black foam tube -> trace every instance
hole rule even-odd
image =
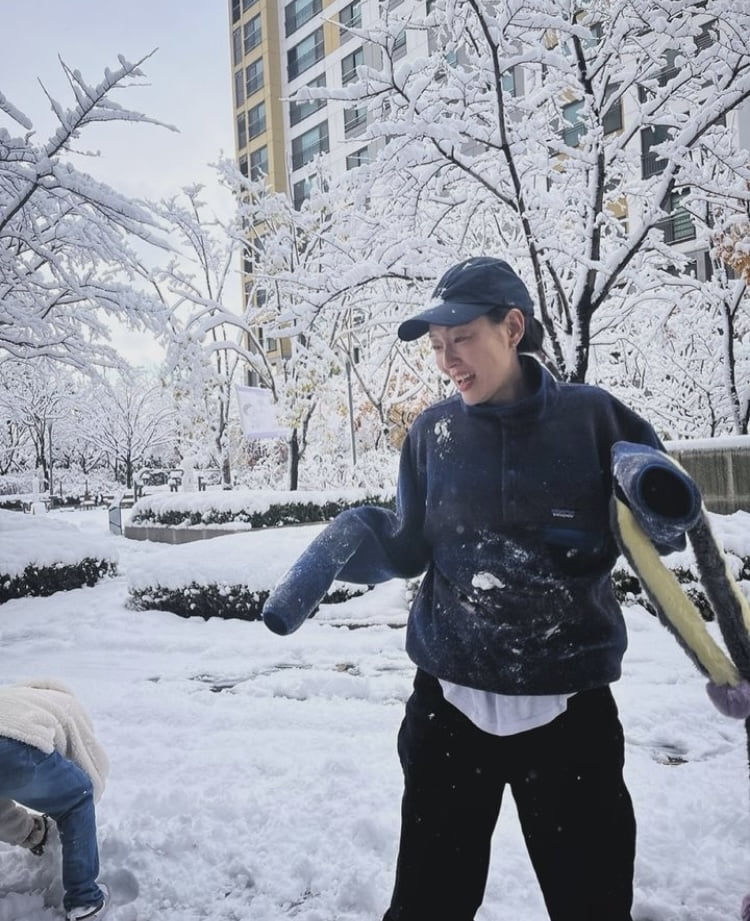
[[[617,442],[613,448],[613,471],[617,486],[641,528],[661,552],[685,547],[685,534],[699,521],[702,511],[702,498],[698,488],[690,475],[664,453],[654,448],[625,442]]]

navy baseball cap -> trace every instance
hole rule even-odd
[[[398,329],[398,337],[404,341],[414,340],[427,333],[431,324],[443,326],[456,326],[468,323],[498,307],[515,307],[521,309],[528,318],[533,318],[533,303],[525,284],[505,261],[491,257],[472,257],[447,270],[434,288],[432,305],[415,316],[401,323]]]

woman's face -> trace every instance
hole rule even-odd
[[[485,315],[465,324],[451,327],[430,325],[429,336],[439,370],[450,378],[467,405],[511,402],[520,398],[524,391],[523,377],[516,349],[524,331],[524,317],[519,309],[511,308],[501,323],[494,323]]]

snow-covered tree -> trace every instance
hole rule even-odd
[[[479,251],[505,256],[520,269],[535,296],[556,363],[566,379],[585,379],[603,308],[614,306],[622,316],[656,291],[679,307],[685,258],[672,244],[694,235],[696,249],[709,246],[715,205],[728,199],[747,200],[748,156],[736,143],[736,118],[750,94],[750,7],[727,0],[507,0],[435,0],[426,16],[417,6],[391,7],[379,30],[354,30],[381,52],[382,67],[360,67],[358,84],[306,92],[368,103],[373,116],[369,135],[383,143],[379,158],[366,170],[371,224],[391,229],[376,245],[396,247],[397,239],[425,241],[443,252],[443,265]],[[404,30],[426,34],[429,54],[399,59],[393,49]],[[366,252],[373,246],[363,239],[369,226],[362,220],[363,232],[351,239]],[[375,208],[387,208],[388,224],[371,215]],[[379,182],[389,194],[377,195]]]
[[[26,422],[22,401],[16,399],[17,391],[24,391],[27,382],[22,370],[22,363],[7,362],[0,365],[0,419],[2,423],[0,427],[0,474],[4,475],[21,471],[34,470],[36,454]]]
[[[719,259],[723,270],[738,278],[730,292],[732,296],[725,298],[722,304],[722,328],[726,346],[725,377],[731,405],[735,432],[742,434],[750,433],[750,311],[745,294],[746,287],[750,284],[750,189],[749,196],[744,202],[735,202],[733,208],[727,207],[721,209],[715,236],[715,257]]]
[[[182,194],[162,203],[157,209],[178,252],[166,267],[154,273],[153,282],[168,312],[168,322],[165,335],[167,350],[165,373],[170,379],[175,400],[182,453],[204,464],[213,464],[220,468],[223,486],[229,489],[232,481],[230,439],[232,388],[246,362],[254,359],[243,344],[249,330],[242,304],[236,305],[239,284],[238,265],[240,236],[209,211],[201,199],[202,187],[183,188]]]
[[[8,427],[5,450],[15,446],[15,465],[17,469],[39,470],[44,481],[40,486],[51,492],[54,488],[54,469],[69,438],[69,420],[73,411],[75,386],[72,376],[59,368],[57,364],[45,358],[0,362],[0,416]],[[24,443],[30,448],[21,461],[17,450]],[[5,457],[4,466],[12,460],[13,454]]]
[[[133,474],[150,460],[173,456],[175,445],[174,413],[171,400],[162,385],[144,372],[134,374],[118,375],[112,382],[105,377],[91,384],[91,388],[79,404],[75,414],[79,438],[101,454],[116,480],[123,483],[129,488],[133,486]]]
[[[47,357],[79,368],[123,363],[108,343],[107,317],[143,327],[158,328],[163,322],[160,302],[136,283],[141,274],[139,258],[130,245],[133,239],[164,247],[153,216],[146,206],[130,199],[81,171],[75,164],[79,141],[89,127],[103,122],[160,123],[113,100],[116,92],[139,83],[144,76],[139,63],[130,63],[121,57],[117,69],[106,70],[102,82],[89,85],[79,72],[60,62],[74,101],[68,109],[43,89],[59,126],[46,142],[37,142],[31,120],[0,92],[0,113],[10,122],[12,131],[22,127],[24,134],[16,135],[0,125],[0,358]]]
[[[315,478],[331,482],[359,482],[367,478],[362,458],[382,447],[401,417],[390,408],[415,389],[413,380],[408,380],[399,346],[393,339],[391,319],[398,307],[416,296],[407,283],[417,274],[409,261],[417,247],[395,245],[384,230],[381,250],[374,244],[365,255],[356,243],[362,236],[359,221],[368,221],[362,205],[365,186],[328,176],[319,162],[309,198],[298,211],[286,195],[273,192],[262,182],[227,173],[239,199],[240,230],[245,269],[252,280],[247,292],[248,343],[251,354],[250,364],[260,384],[270,389],[278,406],[280,422],[291,431],[290,484],[296,489],[301,463],[310,449]],[[391,305],[385,316],[384,305]]]

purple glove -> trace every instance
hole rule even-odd
[[[747,719],[750,715],[750,682],[742,680],[738,686],[724,685],[719,685],[710,680],[706,686],[707,693],[713,704],[723,715],[738,719]],[[750,911],[750,904],[747,910]],[[747,920],[750,921],[750,915]]]
[[[741,910],[741,921],[750,921],[750,894],[747,894],[743,900]]]

